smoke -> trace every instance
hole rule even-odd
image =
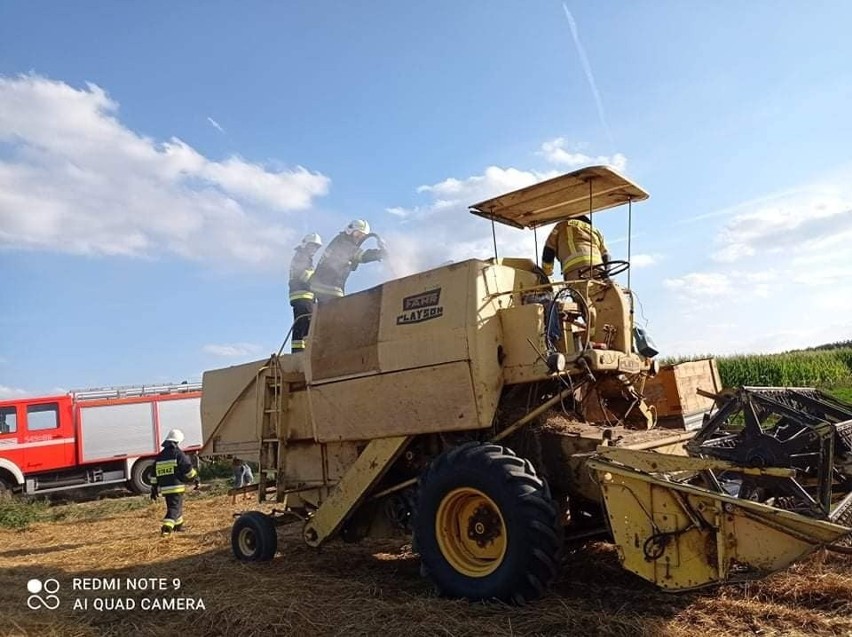
[[[600,121],[611,144],[614,144],[612,133],[607,121],[601,97],[596,84],[595,78],[583,46],[579,37],[576,21],[565,3],[563,1],[562,6],[570,27],[573,40],[585,74],[590,86],[596,105]]]
[[[414,238],[401,233],[390,233],[383,236],[387,246],[387,256],[384,262],[385,266],[394,279],[410,275],[420,271],[427,267],[423,253],[423,246]]]

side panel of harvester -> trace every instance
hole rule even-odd
[[[520,307],[520,289],[536,285],[535,275],[527,270],[472,260],[396,280],[316,307],[306,351],[204,373],[201,409],[206,453],[256,458],[263,453],[262,467],[279,467],[278,485],[333,485],[356,459],[361,441],[396,436],[482,429],[491,426],[504,382],[504,365],[511,357],[511,348],[524,349],[523,356],[536,355],[527,342],[505,342],[502,316]],[[541,305],[537,307],[536,326],[541,324]]]
[[[501,307],[510,307],[519,276],[535,280],[531,273],[474,259],[390,282],[319,307],[311,327],[306,375],[317,441],[373,439],[379,437],[479,429],[491,426],[503,384]]]

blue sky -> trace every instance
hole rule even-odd
[[[0,396],[71,388],[198,379],[203,370],[260,358],[277,349],[291,324],[285,274],[293,246],[304,233],[318,230],[327,241],[351,218],[364,217],[391,243],[391,261],[364,267],[350,277],[350,292],[448,260],[490,256],[490,226],[465,212],[467,204],[591,163],[613,163],[652,193],[635,211],[632,283],[642,303],[641,317],[665,354],[781,350],[852,337],[852,155],[852,47],[847,32],[852,6],[844,2],[563,2],[283,3],[255,2],[114,3],[0,2],[0,336]],[[597,218],[616,256],[626,256],[626,214],[608,211]],[[533,256],[531,232],[499,230],[501,253]]]

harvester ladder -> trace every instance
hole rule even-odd
[[[261,393],[259,397],[260,409],[261,452],[260,456],[259,497],[261,501],[266,499],[269,474],[275,474],[276,502],[285,501],[287,454],[287,443],[291,428],[291,383],[294,379],[288,378],[281,368],[279,356],[273,355],[266,367],[266,372],[258,387]]]

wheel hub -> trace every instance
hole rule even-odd
[[[468,527],[468,537],[476,542],[479,547],[483,548],[496,539],[501,534],[502,519],[497,511],[486,505],[480,505],[474,512],[470,519]]]
[[[435,522],[437,540],[441,553],[450,565],[461,574],[471,577],[484,577],[494,572],[501,565],[507,549],[507,536],[506,525],[499,508],[493,500],[481,491],[470,487],[462,487],[450,491],[442,500],[438,508]]]
[[[254,554],[257,549],[257,538],[253,530],[249,528],[244,528],[239,531],[238,541],[239,547],[242,553],[246,556],[250,556]]]

